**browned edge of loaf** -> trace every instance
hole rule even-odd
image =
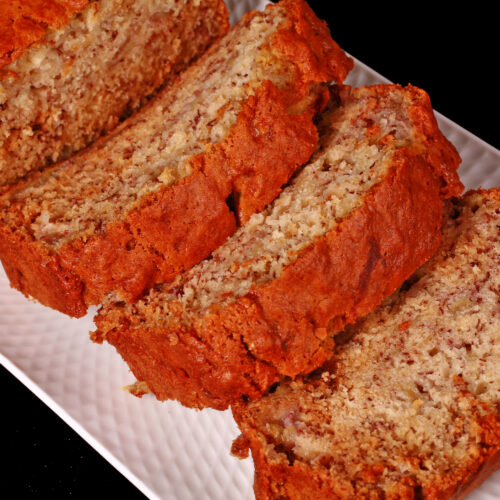
[[[277,498],[296,500],[307,498],[341,500],[354,497],[354,490],[344,483],[341,484],[321,467],[315,468],[314,473],[309,465],[298,459],[291,461],[286,459],[284,455],[277,456],[273,459],[270,454],[265,436],[258,431],[249,415],[245,403],[238,403],[232,406],[233,415],[242,433],[233,443],[232,454],[242,459],[247,458],[251,449],[255,470],[254,490],[257,500],[265,500]],[[494,472],[500,468],[500,418],[497,411],[482,417],[476,407],[482,403],[475,402],[473,413],[481,433],[481,451],[479,457],[470,458],[472,463],[465,464],[448,477],[436,480],[430,488],[423,488],[411,477],[404,477],[384,498],[412,499],[447,499],[460,500],[465,498]],[[494,188],[489,190],[480,189],[466,193],[464,197],[478,193],[500,201],[500,188]],[[365,468],[363,475],[367,481],[375,481],[380,471]],[[474,400],[475,396],[467,392],[464,387],[461,391],[460,397]],[[335,371],[327,361],[327,371]],[[457,378],[456,384],[461,386],[461,381]]]
[[[161,328],[145,324],[143,328],[132,328],[127,317],[122,315],[119,308],[98,314],[96,340],[105,339],[115,346],[138,379],[145,382],[159,400],[176,399],[186,406],[225,409],[240,398],[256,398],[283,375],[292,376],[310,371],[323,364],[332,346],[326,328],[337,330],[374,309],[383,298],[389,295],[437,250],[441,241],[442,197],[459,194],[463,187],[455,173],[461,158],[439,130],[426,92],[408,86],[422,137],[422,146],[419,150],[399,149],[387,177],[366,194],[362,205],[335,228],[306,248],[294,263],[287,267],[279,278],[266,285],[254,287],[247,295],[224,307],[213,306],[207,314],[188,328],[172,322],[170,327]],[[391,87],[382,85],[353,91],[384,95]],[[391,135],[382,140],[394,140]]]
[[[81,239],[65,244],[55,253],[26,234],[11,227],[0,226],[0,256],[12,286],[48,306],[74,317],[83,316],[90,304],[99,304],[107,293],[114,290],[123,300],[132,301],[154,283],[168,280],[206,257],[234,231],[237,221],[226,201],[231,195],[236,202],[237,217],[242,222],[275,198],[296,168],[307,161],[317,145],[317,132],[313,120],[316,114],[324,109],[328,96],[327,83],[333,80],[341,83],[354,64],[331,38],[326,22],[319,20],[303,0],[284,0],[279,4],[288,9],[289,15],[272,40],[273,49],[286,61],[293,73],[292,83],[287,88],[280,90],[267,80],[244,102],[236,123],[222,142],[207,148],[206,152],[191,159],[194,173],[171,187],[165,187],[143,199],[140,204],[118,221],[110,224],[99,234],[85,240]],[[293,109],[302,100],[302,109]]]
[[[31,47],[42,41],[49,30],[59,28],[66,24],[74,14],[83,10],[90,0],[9,0],[0,2],[0,78],[6,75],[2,69],[20,57]]]

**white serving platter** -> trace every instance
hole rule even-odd
[[[94,328],[92,320],[95,309],[82,319],[72,319],[26,299],[18,292],[10,288],[4,272],[0,269],[0,362],[148,497],[152,499],[253,499],[253,465],[250,459],[240,461],[229,454],[232,440],[239,434],[229,411],[223,412],[189,410],[174,402],[160,403],[150,396],[137,399],[119,388],[136,381],[112,346],[93,344],[87,333]],[[439,114],[440,127],[457,148],[463,161],[459,172],[466,188],[500,186],[500,152]],[[347,83],[358,86],[389,81],[357,60]],[[500,471],[469,496],[469,500],[491,500],[500,498]],[[267,3],[261,0],[227,1],[232,11],[233,22],[251,8],[261,8]]]

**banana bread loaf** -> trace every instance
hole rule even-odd
[[[336,355],[319,370],[307,377],[283,381],[259,401],[235,405],[233,412],[243,433],[233,446],[233,452],[244,456],[250,446],[256,469],[255,490],[257,499],[384,499],[388,498],[429,499],[464,498],[500,465],[500,188],[487,192],[472,192],[447,204],[442,245],[438,253],[373,313],[337,336]]]
[[[73,316],[83,316],[89,304],[97,304],[112,291],[119,300],[132,300],[155,283],[167,281],[206,257],[235,230],[236,220],[242,223],[274,199],[296,168],[307,161],[317,145],[317,131],[312,119],[326,104],[330,80],[342,81],[353,63],[332,40],[326,23],[319,20],[303,0],[284,0],[262,12],[250,13],[182,74],[179,79],[107,136],[83,152],[36,175],[8,191],[0,200],[0,257],[12,285],[46,305]]]
[[[32,0],[8,0],[0,3],[0,187],[13,183],[30,172],[44,167],[84,147],[117,124],[118,120],[137,108],[156,89],[170,80],[213,42],[228,30],[227,11],[222,0],[189,1],[185,0],[48,0],[43,2]]]
[[[326,328],[337,330],[372,310],[437,250],[441,239],[442,197],[461,192],[462,187],[456,174],[459,158],[453,147],[438,130],[427,94],[417,88],[382,85],[352,90],[345,87],[320,121],[320,145],[310,163],[298,173],[277,199],[261,213],[255,215],[206,260],[175,280],[157,287],[135,304],[107,302],[96,318],[96,340],[105,339],[116,347],[139,381],[145,382],[158,399],[176,398],[186,406],[224,408],[240,398],[255,398],[283,375],[293,376],[308,372],[323,364],[332,345]]]

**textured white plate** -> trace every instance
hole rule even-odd
[[[134,379],[121,359],[110,345],[99,346],[89,341],[88,332],[93,329],[93,310],[83,319],[71,319],[38,304],[28,301],[18,292],[10,289],[4,273],[0,269],[0,362],[58,414],[112,464],[150,498],[188,499],[252,499],[253,468],[251,460],[239,461],[229,454],[231,443],[238,432],[229,412],[197,411],[185,409],[175,402],[159,403],[152,396],[138,399],[119,389],[123,385],[134,383]],[[463,159],[460,174],[467,188],[500,186],[500,155],[498,151],[440,115],[440,126],[459,151]],[[499,471],[470,496],[468,500],[491,500],[500,498],[500,473]],[[388,81],[358,61],[348,83],[357,86]],[[267,3],[262,0],[229,1],[235,20],[252,8],[260,8]]]

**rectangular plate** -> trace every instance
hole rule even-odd
[[[93,320],[95,308],[83,319],[72,319],[26,299],[17,291],[10,289],[5,273],[0,269],[0,362],[15,376],[31,390],[149,498],[190,499],[253,499],[253,465],[251,459],[238,460],[229,454],[232,441],[239,433],[229,411],[221,412],[210,410],[196,411],[187,409],[175,402],[159,403],[151,395],[138,399],[119,388],[136,380],[111,345],[95,345],[89,339],[88,332],[94,329]],[[459,173],[467,188],[500,186],[500,152],[444,117],[438,114],[441,129],[457,148],[463,160]],[[389,81],[357,60],[356,65],[347,82],[354,87]],[[468,500],[492,500],[500,497],[500,472],[497,472],[470,496]],[[234,21],[251,8],[261,8],[267,3],[261,0],[228,1]]]

